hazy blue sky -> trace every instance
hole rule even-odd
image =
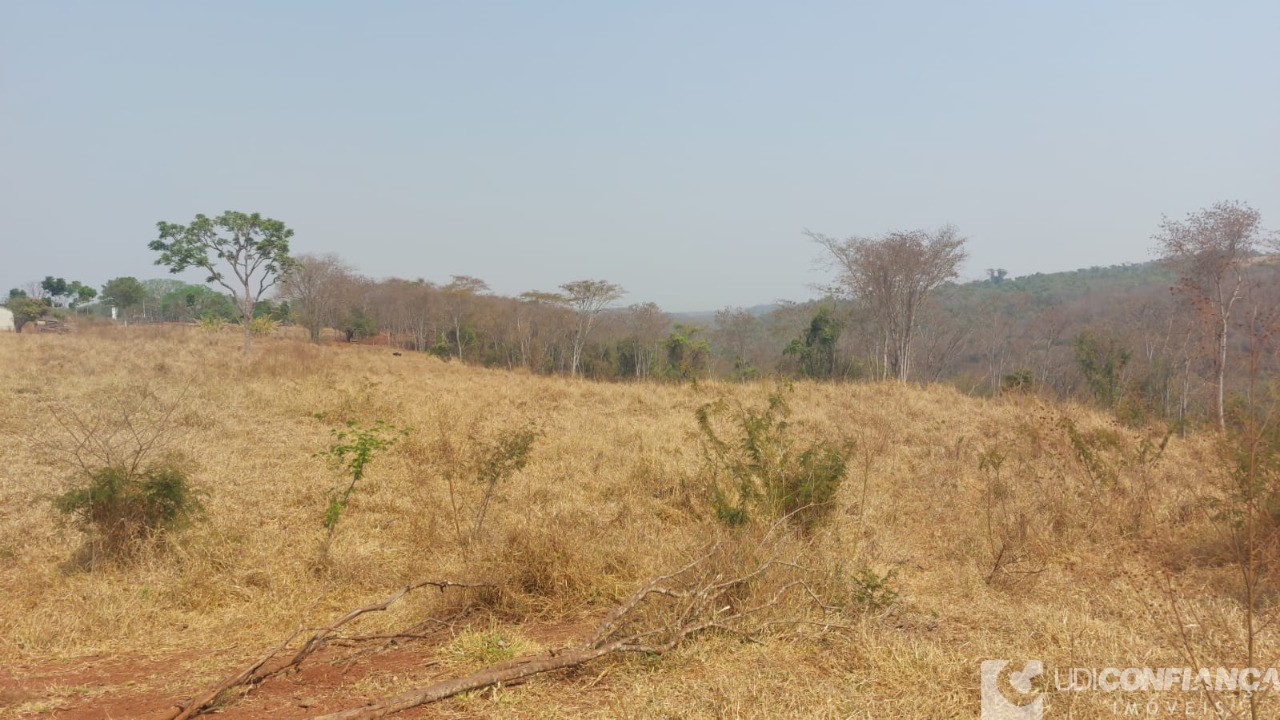
[[[597,276],[626,286],[628,302],[653,300],[674,311],[805,298],[822,278],[802,228],[843,236],[954,223],[971,238],[968,277],[996,265],[1019,274],[1146,259],[1161,212],[1179,216],[1223,198],[1251,202],[1269,227],[1280,227],[1280,2],[1018,1],[997,2],[758,3],[428,2],[0,2],[0,290],[53,274],[99,285],[112,276],[162,277],[147,246],[157,220],[188,221],[196,212],[261,211],[294,227],[297,252],[337,252],[372,277],[478,275],[506,294]]]

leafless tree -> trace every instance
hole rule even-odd
[[[573,342],[571,361],[571,374],[576,377],[579,373],[582,350],[599,314],[610,304],[620,298],[625,292],[620,286],[603,280],[580,280],[561,285],[563,302],[577,313],[577,322]]]
[[[295,263],[282,280],[280,296],[290,303],[300,322],[308,331],[312,341],[319,341],[322,328],[335,324],[340,308],[344,284],[354,273],[353,269],[335,254],[319,255],[300,255],[294,258]]]
[[[944,377],[952,375],[979,322],[979,318],[966,307],[949,308],[933,301],[925,307],[920,320],[920,329],[918,333],[921,345],[917,352],[921,360],[917,365],[926,382],[938,382]]]
[[[958,276],[959,266],[967,256],[964,247],[966,241],[954,226],[948,225],[931,232],[922,230],[889,233],[871,237],[850,237],[842,240],[807,231],[807,235],[827,251],[826,259],[836,272],[836,283],[830,290],[863,303],[870,312],[880,335],[881,373],[884,378],[891,376],[905,382],[910,376],[911,347],[918,315],[928,294],[941,284]]]
[[[454,275],[450,283],[442,288],[444,305],[454,332],[455,346],[458,360],[463,361],[464,345],[463,320],[471,309],[477,295],[489,292],[490,288],[485,281],[475,277],[462,275]]]
[[[539,291],[528,291],[521,294],[516,306],[517,336],[520,347],[519,352],[522,364],[532,369],[542,368],[547,363],[555,364],[555,346],[558,326],[562,324],[557,316],[567,312],[563,306],[563,298],[558,294]]]
[[[671,324],[671,318],[652,302],[631,305],[627,310],[626,328],[630,338],[634,342],[636,351],[634,374],[637,379],[646,379],[657,374],[662,353],[662,343]]]
[[[725,307],[714,314],[713,338],[732,367],[739,370],[752,364],[748,358],[751,342],[759,327],[759,319],[748,311],[740,307]]]
[[[1189,214],[1185,220],[1177,221],[1165,217],[1156,236],[1157,251],[1162,259],[1178,268],[1181,276],[1175,290],[1185,297],[1196,310],[1213,342],[1213,371],[1216,382],[1216,413],[1219,430],[1225,430],[1225,413],[1224,402],[1229,330],[1232,311],[1245,292],[1248,264],[1257,254],[1261,238],[1260,213],[1246,204],[1235,202],[1219,202],[1208,208]]]

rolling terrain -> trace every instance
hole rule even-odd
[[[1164,666],[1245,664],[1238,574],[1212,504],[1225,498],[1223,462],[1212,435],[1171,436],[1161,427],[1126,427],[1094,409],[1012,392],[994,400],[967,396],[949,387],[870,383],[600,383],[481,368],[378,347],[312,343],[286,336],[262,339],[248,358],[237,353],[237,335],[188,327],[86,328],[70,335],[0,334],[0,717],[129,717],[159,714],[255,659],[300,627],[317,627],[421,579],[481,584],[484,591],[425,592],[365,618],[349,637],[388,634],[435,617],[428,630],[379,645],[334,644],[296,673],[270,679],[252,692],[219,700],[224,717],[306,717],[351,706],[516,657],[574,646],[635,590],[720,546],[783,559],[819,600],[797,594],[768,609],[777,622],[747,633],[702,631],[664,653],[621,653],[515,685],[472,692],[406,713],[405,717],[976,717],[981,660],[1041,658],[1047,667]],[[720,437],[732,436],[734,414],[766,407],[772,394],[791,407],[787,436],[840,448],[847,464],[831,506],[807,531],[761,516],[736,529],[716,519],[711,478],[719,476],[697,413],[708,402],[725,407]],[[95,444],[128,446],[131,428],[160,429],[150,453],[188,466],[203,511],[184,528],[152,538],[128,560],[88,556],[84,536],[51,502],[78,481],[76,428],[91,428]],[[326,493],[342,479],[323,455],[347,420],[409,429],[373,458],[326,542]],[[1111,717],[1116,694],[1058,692],[1050,677],[1044,691],[1051,717]],[[527,429],[532,439],[523,466],[486,485],[486,454]],[[1178,690],[1124,700],[1203,701]],[[1275,657],[1275,628],[1258,635],[1260,657]],[[766,588],[747,582],[734,601],[747,605]]]

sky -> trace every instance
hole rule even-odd
[[[674,312],[810,298],[828,278],[804,229],[839,237],[954,224],[969,238],[966,279],[998,266],[1016,275],[1149,260],[1157,224],[1221,200],[1248,201],[1270,228],[1280,228],[1280,2],[1258,1],[738,2],[29,2],[0,0],[0,292],[53,274],[98,286],[114,276],[164,277],[147,245],[159,220],[182,222],[232,209],[278,217],[296,231],[291,246],[298,253],[337,253],[366,274],[445,281],[455,274],[479,276],[504,295],[595,277],[625,286],[625,303],[653,301]]]

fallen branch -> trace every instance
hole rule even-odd
[[[803,617],[763,618],[754,625],[749,624],[779,608],[788,595],[797,594],[807,607],[819,610],[824,621],[829,610],[803,578],[793,577],[800,566],[770,557],[748,566],[749,570],[728,574],[723,566],[736,564],[733,552],[718,544],[678,571],[654,579],[617,606],[582,645],[569,650],[524,657],[492,665],[465,676],[439,681],[366,705],[316,717],[312,720],[371,720],[483,688],[522,682],[537,675],[577,667],[614,653],[663,654],[699,634],[718,631],[749,641],[758,641],[759,634],[779,625],[813,624],[831,628],[837,625]],[[757,585],[769,579],[774,588],[754,605],[738,604]]]
[[[485,588],[493,585],[427,580],[404,586],[391,595],[378,602],[352,610],[328,626],[314,630],[312,634],[290,659],[267,665],[307,630],[300,627],[285,639],[281,644],[247,667],[213,685],[184,704],[175,706],[165,714],[158,716],[156,720],[187,720],[202,713],[221,696],[228,691],[242,687],[251,688],[271,677],[289,670],[298,668],[307,657],[328,643],[336,639],[333,634],[340,628],[369,613],[382,612],[406,595],[424,587],[436,587],[442,592],[449,588]]]
[[[383,717],[390,714],[438,701],[466,692],[496,685],[517,682],[539,674],[575,667],[618,650],[610,646],[601,648],[583,648],[555,655],[548,654],[516,659],[500,665],[491,666],[468,676],[441,681],[423,688],[413,690],[373,704],[316,717],[316,720],[348,720]]]

